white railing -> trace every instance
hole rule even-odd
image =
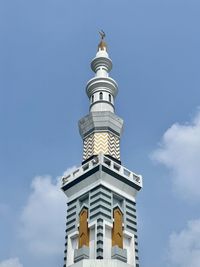
[[[140,175],[138,175],[125,168],[111,159],[107,157],[102,154],[98,154],[100,155],[96,156],[92,159],[83,165],[78,168],[70,174],[62,177],[62,184],[63,186],[70,181],[75,179],[91,169],[96,165],[98,164],[102,164],[103,165],[126,178],[137,183],[138,185],[142,186],[142,176]]]
[[[102,155],[103,157],[103,162],[101,162],[112,170],[118,173],[124,177],[125,177],[130,180],[135,182],[141,186],[142,186],[142,176],[136,174],[119,164],[118,164],[114,161],[109,158],[106,157]]]

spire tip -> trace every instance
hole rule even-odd
[[[99,31],[99,33],[102,41],[104,39],[106,35],[104,31],[102,30]]]
[[[105,50],[106,52],[107,48],[107,45],[105,41],[104,40],[104,39],[106,36],[105,32],[102,30],[99,31],[99,32],[101,40],[100,41],[99,45],[98,46],[98,50]]]

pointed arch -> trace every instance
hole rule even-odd
[[[81,211],[79,217],[79,234],[78,247],[80,248],[84,246],[85,244],[85,246],[89,246],[89,235],[88,220],[87,222],[88,216],[88,209],[84,207]]]
[[[114,209],[113,213],[114,223],[113,221],[112,238],[112,246],[118,246],[118,247],[123,249],[123,226],[122,228],[123,220],[123,215],[120,209],[118,207]]]

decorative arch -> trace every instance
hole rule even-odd
[[[112,238],[112,246],[117,246],[122,249],[123,249],[123,226],[122,228],[123,220],[123,215],[120,209],[118,207],[114,209],[113,213],[114,223],[113,221]]]
[[[84,246],[85,244],[85,246],[89,246],[89,235],[88,220],[87,222],[88,216],[88,209],[84,207],[81,211],[79,217],[79,234],[78,247],[80,248]]]

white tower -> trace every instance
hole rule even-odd
[[[122,131],[123,120],[115,114],[114,101],[118,91],[118,86],[114,79],[109,77],[109,73],[112,68],[112,62],[107,53],[107,46],[104,40],[105,35],[103,32],[96,56],[91,63],[91,68],[95,72],[95,76],[87,84],[86,91],[90,101],[90,109],[89,114],[82,118],[79,122],[79,129],[83,142],[83,160],[82,165],[69,175],[63,178],[63,182],[62,189],[67,196],[67,212],[66,235],[64,267],[139,267],[136,207],[136,194],[142,187],[142,176],[134,173],[121,165],[120,154],[120,139]]]

